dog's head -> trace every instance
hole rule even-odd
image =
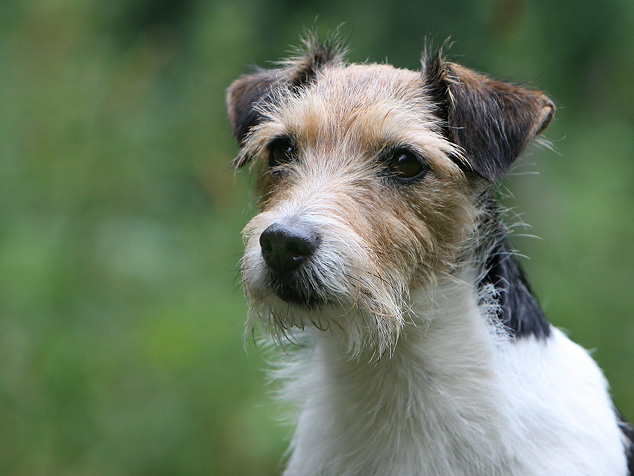
[[[495,185],[530,141],[551,122],[555,105],[540,92],[494,80],[436,56],[425,57],[422,70],[417,72],[376,64],[345,64],[342,49],[325,47],[315,41],[308,41],[306,53],[276,69],[264,70],[237,79],[229,89],[227,99],[230,120],[241,150],[233,165],[238,168],[248,164],[257,176],[261,211],[244,229],[246,249],[242,264],[243,286],[252,307],[250,326],[258,315],[278,337],[309,326],[342,334],[352,352],[371,345],[379,354],[394,345],[405,320],[411,291],[430,287],[459,268],[478,216],[477,198],[485,188]]]

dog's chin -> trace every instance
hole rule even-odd
[[[301,276],[289,272],[279,277],[270,272],[266,278],[258,283],[245,281],[247,295],[250,299],[251,309],[247,323],[247,330],[251,331],[256,324],[261,324],[275,341],[281,343],[294,343],[301,342],[304,331],[328,331],[328,336],[335,338],[334,342],[340,343],[348,356],[356,357],[367,351],[372,356],[381,356],[395,347],[403,323],[402,308],[398,299],[390,295],[375,295],[376,289],[359,289],[347,293],[317,279],[303,280]],[[395,304],[391,307],[386,307],[385,302]]]

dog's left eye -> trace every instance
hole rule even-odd
[[[412,152],[405,150],[398,150],[389,157],[387,163],[387,167],[390,174],[396,178],[406,181],[413,180],[422,176],[426,172],[427,168],[419,157]]]

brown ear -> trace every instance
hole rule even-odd
[[[229,118],[236,138],[242,146],[251,129],[262,121],[261,106],[265,106],[282,97],[286,94],[291,94],[315,81],[318,70],[330,63],[342,63],[345,52],[345,48],[336,42],[336,37],[328,39],[325,44],[319,42],[315,34],[309,33],[303,41],[303,48],[298,56],[284,62],[282,68],[267,70],[261,70],[254,74],[242,76],[229,87],[227,94],[227,103]]]
[[[240,145],[242,145],[250,129],[259,123],[262,118],[257,106],[263,103],[270,102],[272,94],[279,86],[285,82],[285,75],[283,70],[277,69],[273,70],[263,70],[251,75],[244,75],[232,83],[228,90],[226,99],[229,118],[234,134]]]
[[[465,152],[466,159],[471,169],[479,175],[493,183],[498,182],[514,161],[533,138],[544,130],[551,122],[555,109],[554,103],[540,91],[533,91],[520,86],[494,80],[456,64],[446,62],[438,56],[426,61],[423,73],[429,91],[438,105],[441,117],[446,123],[446,133],[449,139],[461,147]]]

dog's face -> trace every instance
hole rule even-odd
[[[341,333],[353,353],[369,345],[379,354],[394,345],[405,320],[411,290],[432,288],[440,277],[450,275],[459,267],[478,216],[477,199],[485,184],[496,182],[531,138],[549,123],[554,106],[540,93],[496,82],[436,57],[428,62],[423,73],[397,69],[387,65],[345,65],[340,55],[313,45],[305,56],[279,69],[239,78],[229,90],[228,103],[231,122],[242,149],[234,164],[239,167],[249,162],[257,175],[261,211],[244,229],[246,249],[242,265],[243,287],[252,307],[251,323],[256,315],[277,335],[288,335],[294,329],[309,326]]]

